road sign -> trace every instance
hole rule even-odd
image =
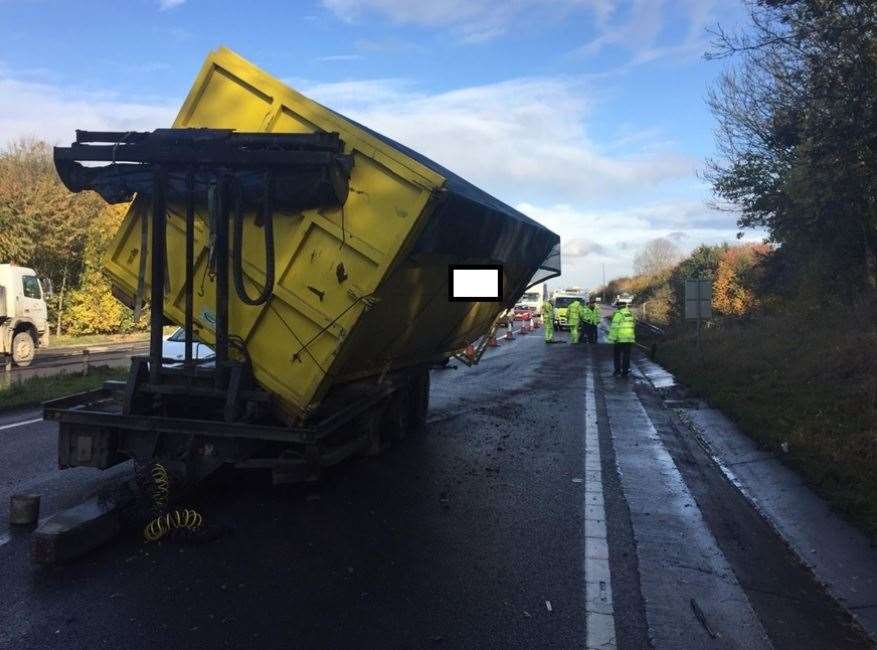
[[[712,280],[685,280],[685,318],[688,320],[698,320],[712,318],[711,297],[712,299]]]

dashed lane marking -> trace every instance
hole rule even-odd
[[[605,516],[601,462],[596,411],[595,384],[592,371],[586,375],[585,414],[585,466],[587,477],[585,484],[585,515],[584,528],[585,544],[586,648],[612,650],[616,649],[615,628]]]

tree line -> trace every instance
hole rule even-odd
[[[776,250],[765,260],[764,270],[774,292],[789,297],[840,297],[845,303],[877,290],[877,4],[872,0],[745,0],[750,26],[736,34],[717,28],[710,57],[729,60],[730,66],[710,94],[708,102],[717,120],[718,157],[708,162],[707,174],[720,204],[739,211],[739,226],[765,228]]]
[[[738,214],[738,227],[764,229],[768,236],[765,245],[701,246],[684,259],[674,257],[670,241],[651,242],[635,261],[636,276],[614,280],[605,290],[613,296],[623,290],[640,295],[638,302],[650,301],[650,320],[667,323],[681,321],[684,279],[709,276],[714,282],[713,308],[719,316],[740,318],[770,309],[786,310],[871,308],[877,303],[877,3],[872,0],[743,0],[749,18],[748,25],[735,34],[716,27],[709,58],[728,60],[728,68],[708,94],[708,103],[717,121],[717,157],[707,161],[706,178],[711,183],[717,208]]]
[[[131,312],[112,296],[109,283],[101,271],[103,258],[123,218],[127,205],[108,205],[94,192],[71,193],[62,183],[55,172],[50,145],[36,140],[23,140],[10,144],[0,152],[0,263],[12,263],[33,268],[41,275],[51,279],[56,294],[47,300],[50,324],[54,334],[124,333],[136,329]]]
[[[739,319],[752,316],[765,307],[766,301],[759,287],[763,285],[768,261],[775,251],[770,244],[737,244],[701,245],[688,255],[683,255],[679,249],[667,239],[660,238],[649,241],[636,256],[634,264],[635,275],[612,280],[598,291],[612,299],[623,292],[633,294],[644,318],[651,322],[666,326],[681,325],[684,321],[684,292],[685,280],[699,278],[713,280],[712,308],[717,317]]]

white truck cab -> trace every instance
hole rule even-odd
[[[0,264],[0,355],[11,356],[14,363],[19,366],[28,366],[34,358],[36,347],[48,345],[47,307],[41,281],[32,269],[11,264]]]
[[[543,287],[544,283],[540,283],[526,290],[516,304],[522,304],[533,310],[536,315],[541,315],[543,300]]]

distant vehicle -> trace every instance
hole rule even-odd
[[[520,298],[519,303],[527,306],[531,308],[536,316],[541,315],[543,299],[543,283],[529,288]]]
[[[174,332],[165,338],[162,347],[162,356],[166,359],[171,359],[177,361],[183,361],[185,357],[185,329],[179,326]],[[192,355],[193,359],[209,359],[215,356],[214,350],[206,344],[194,338],[193,342]]]
[[[615,303],[619,305],[629,306],[633,301],[635,297],[631,294],[627,293],[623,293],[616,296]]]
[[[514,311],[513,319],[517,321],[531,320],[536,314],[535,310],[531,307],[525,304],[519,304],[515,306]]]
[[[572,287],[567,289],[555,291],[552,295],[552,301],[554,308],[555,328],[561,330],[568,327],[567,318],[567,311],[568,307],[574,300],[578,300],[583,305],[588,302],[588,294],[577,287]]]
[[[602,296],[598,295],[594,297],[594,299],[596,303],[602,303]]]
[[[49,342],[49,334],[45,297],[51,294],[50,283],[46,281],[46,291],[43,284],[32,269],[11,264],[0,264],[0,355],[11,357],[16,366],[26,367],[33,361],[37,347],[46,347]]]

